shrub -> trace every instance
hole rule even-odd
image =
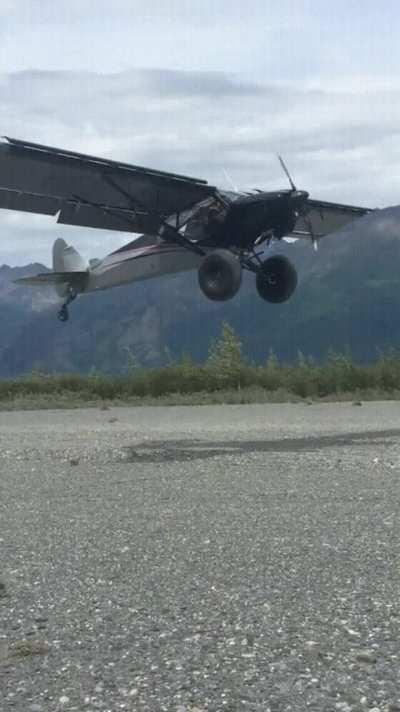
[[[232,328],[228,323],[223,322],[221,336],[211,345],[206,363],[206,367],[211,384],[216,388],[239,388],[243,386],[246,374],[249,367],[244,361],[242,353],[242,344]]]
[[[247,362],[243,357],[241,341],[229,324],[223,323],[220,337],[212,343],[206,362],[202,365],[196,364],[189,354],[184,354],[179,362],[170,356],[168,366],[146,370],[131,356],[128,373],[122,376],[109,376],[93,369],[86,376],[79,374],[49,374],[38,370],[19,379],[0,381],[0,401],[7,402],[24,398],[31,399],[37,396],[42,403],[56,399],[60,401],[70,395],[76,403],[100,400],[158,398],[173,394],[177,401],[196,393],[201,402],[220,402],[224,392],[229,402],[247,402],[248,397],[253,403],[259,397],[261,401],[278,399],[328,397],[340,394],[374,394],[375,399],[380,395],[397,394],[400,390],[400,352],[392,351],[380,355],[374,365],[356,365],[349,354],[329,353],[325,363],[318,365],[310,358],[299,352],[295,365],[281,365],[272,350],[264,366],[256,366]],[[242,389],[247,389],[245,396],[241,396]]]

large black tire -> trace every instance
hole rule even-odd
[[[285,256],[279,255],[271,257],[264,261],[256,276],[256,285],[259,296],[265,300],[272,303],[282,303],[289,299],[295,290],[297,283],[297,274],[295,269],[289,260]]]
[[[241,285],[242,273],[242,269],[238,260],[232,253],[227,250],[220,249],[213,252],[204,258],[198,272],[199,285],[205,296],[214,301],[224,301],[232,298],[238,291]]]

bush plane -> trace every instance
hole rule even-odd
[[[102,259],[84,260],[75,249],[59,237],[53,244],[53,270],[15,281],[29,285],[53,285],[63,302],[57,316],[62,322],[68,319],[68,306],[78,295],[167,274],[197,269],[199,286],[205,297],[215,301],[224,301],[233,298],[240,288],[243,270],[254,273],[258,293],[263,300],[279,304],[289,299],[298,284],[296,270],[286,256],[275,254],[264,260],[264,249],[273,242],[288,238],[309,238],[315,247],[322,236],[337,231],[349,222],[372,211],[366,208],[332,203],[310,199],[308,191],[297,189],[283,160],[279,158],[291,188],[273,191],[256,190],[249,192],[220,189],[203,180],[5,137],[0,144],[0,208],[54,216],[59,224],[133,233],[140,235]]]

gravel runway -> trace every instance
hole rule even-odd
[[[240,711],[396,712],[400,707],[400,402],[354,404],[125,408],[0,413],[0,710],[24,712],[165,711],[171,712]]]

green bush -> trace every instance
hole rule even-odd
[[[325,363],[317,364],[310,358],[299,352],[296,364],[290,365],[281,364],[274,353],[270,352],[267,362],[262,366],[251,365],[243,356],[241,342],[230,325],[223,322],[220,337],[212,343],[205,363],[198,366],[187,353],[178,363],[170,357],[168,365],[161,368],[143,369],[132,356],[128,372],[122,376],[109,376],[92,369],[88,375],[72,374],[48,374],[37,371],[18,379],[0,381],[0,402],[10,402],[37,397],[42,404],[44,396],[49,401],[68,399],[68,393],[74,403],[100,401],[154,399],[169,397],[177,402],[190,402],[190,396],[197,393],[196,402],[230,402],[234,403],[286,399],[328,398],[353,394],[375,397],[397,394],[400,390],[400,352],[393,351],[379,355],[377,361],[370,365],[356,365],[349,354],[329,353]]]
[[[400,389],[400,353],[392,350],[385,354],[380,354],[379,358],[373,369],[377,387],[385,391],[391,391]]]

